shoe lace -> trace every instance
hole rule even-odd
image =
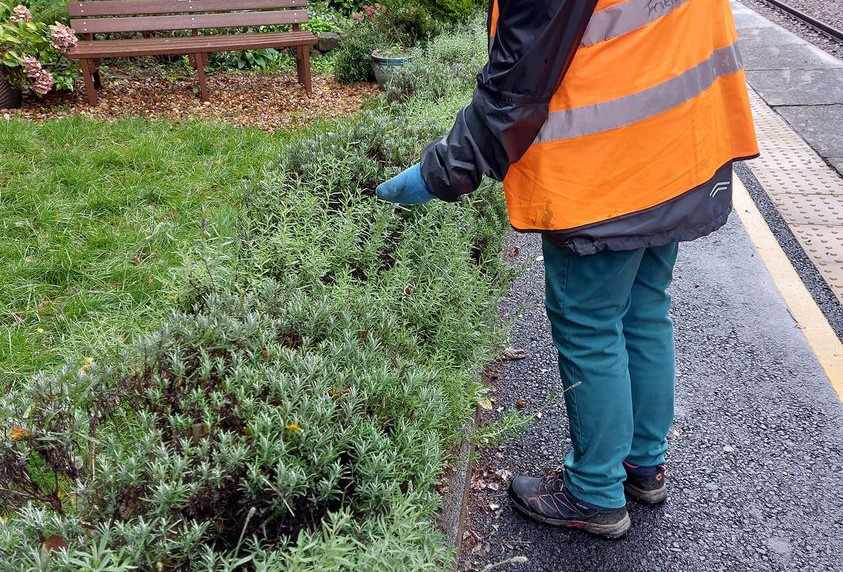
[[[561,490],[564,485],[563,477],[564,469],[565,468],[560,467],[556,468],[550,469],[545,469],[544,473],[540,479],[540,485],[546,489],[557,489]]]

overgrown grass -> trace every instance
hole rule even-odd
[[[277,154],[278,142],[286,135],[268,136],[260,131],[195,123],[177,126],[164,122],[125,120],[107,124],[78,118],[42,122],[0,121],[0,294],[0,391],[40,370],[64,362],[102,354],[105,349],[133,341],[136,332],[152,327],[165,313],[168,298],[179,288],[176,269],[183,265],[183,254],[210,240],[233,236],[242,179],[253,176]]]
[[[183,274],[192,286],[191,302],[115,359],[107,356],[81,367],[73,362],[56,374],[40,376],[0,399],[0,418],[6,419],[6,438],[0,440],[0,515],[9,521],[0,528],[0,571],[104,569],[112,570],[269,571],[435,571],[449,569],[452,553],[431,521],[440,501],[435,486],[456,433],[482,394],[475,373],[490,360],[498,338],[496,302],[508,279],[499,255],[506,229],[503,199],[492,184],[460,204],[433,203],[410,208],[377,201],[375,185],[418,159],[419,148],[449,127],[453,115],[472,93],[469,68],[478,66],[485,53],[480,20],[433,45],[428,57],[403,87],[357,117],[327,126],[284,146],[276,166],[246,186],[234,244],[214,243]],[[46,540],[69,547],[51,554],[43,549]],[[421,70],[438,68],[460,72],[433,77]],[[425,83],[433,80],[447,83],[432,91]]]

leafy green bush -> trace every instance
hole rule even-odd
[[[410,48],[425,43],[439,31],[437,23],[425,8],[405,2],[387,6],[378,4],[374,6],[364,5],[362,13],[355,13],[353,22],[345,34],[346,39],[338,55],[335,67],[335,77],[342,83],[374,80],[371,53],[378,49]]]
[[[26,5],[32,10],[33,20],[47,24],[54,24],[57,22],[68,25],[70,20],[69,14],[67,8],[67,2],[64,0],[25,0],[18,3]]]
[[[302,25],[302,28],[317,34],[323,32],[338,32],[342,30],[343,26],[339,13],[325,2],[308,2],[308,9],[309,15],[308,22]]]
[[[474,26],[470,26],[467,31],[457,34],[443,33],[435,37],[426,47],[426,58],[409,63],[400,73],[396,75],[387,87],[387,96],[390,101],[402,101],[413,96],[423,101],[448,97],[463,86],[472,83],[478,72],[485,63],[487,56],[486,52],[477,50],[477,46],[483,44],[487,39],[479,15]],[[436,66],[429,66],[430,61],[438,62]]]
[[[6,426],[0,445],[0,513],[10,520],[0,528],[0,571],[49,570],[306,570],[441,570],[448,567],[449,551],[431,521],[439,501],[435,489],[446,452],[481,391],[473,375],[488,360],[496,331],[495,300],[507,280],[498,255],[506,226],[503,202],[490,185],[459,205],[437,203],[409,209],[374,200],[374,186],[416,160],[420,146],[444,131],[471,91],[471,82],[449,88],[444,99],[423,99],[421,85],[401,103],[386,104],[343,123],[327,125],[285,148],[278,162],[260,180],[245,186],[239,237],[227,248],[234,265],[197,262],[180,312],[118,359],[70,364],[57,374],[45,374],[0,399],[0,415]],[[44,547],[67,546],[51,553]],[[443,63],[429,58],[429,68]]]
[[[415,45],[425,41],[434,36],[438,31],[438,25],[435,19],[431,15],[429,11],[423,7],[414,5],[402,5],[386,12],[386,15],[391,25],[395,27],[402,35],[406,36],[408,45]]]
[[[337,53],[334,68],[335,79],[342,83],[350,83],[366,81],[374,81],[374,74],[371,55],[378,45],[374,37],[368,34],[348,36]]]
[[[447,22],[459,22],[467,20],[474,12],[476,8],[474,0],[422,0],[423,5],[436,17]]]

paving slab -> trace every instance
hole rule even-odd
[[[843,155],[843,115],[839,106],[843,105],[843,61],[831,55],[734,0],[732,5],[740,38],[740,48],[744,56],[748,82],[766,103],[780,113],[807,143],[823,157],[832,159],[827,162],[838,174],[843,173],[841,162]]]
[[[817,47],[807,44],[778,45],[750,40],[742,40],[740,46],[746,70],[807,70],[837,68],[843,68],[843,61],[825,53],[817,54]]]
[[[775,107],[782,106],[805,106],[828,105],[843,103],[843,67],[832,69],[782,69],[748,70],[746,74],[749,83],[763,98],[767,104]],[[833,125],[827,124],[826,130],[833,130]]]
[[[678,361],[677,406],[669,456],[670,497],[662,507],[650,508],[629,504],[634,529],[622,541],[603,541],[580,532],[554,529],[530,521],[511,509],[504,491],[478,487],[471,491],[460,569],[481,571],[487,566],[511,560],[495,570],[523,572],[553,571],[648,572],[707,572],[741,570],[757,572],[843,572],[843,409],[744,231],[734,218],[721,232],[682,246],[673,289]],[[542,411],[542,416],[523,434],[495,449],[480,452],[473,469],[475,478],[498,471],[539,474],[544,467],[559,466],[570,444],[562,399],[545,406],[546,400],[561,388],[543,305],[543,271],[537,237],[513,234],[510,245],[519,249],[513,263],[527,267],[502,305],[503,320],[514,320],[511,343],[528,351],[527,360],[505,363],[493,398],[502,411],[486,414],[497,418],[514,408],[517,399],[527,400],[529,412]],[[527,561],[516,565],[511,558],[525,556]]]
[[[785,106],[777,107],[776,111],[784,117],[793,129],[809,142],[821,157],[843,157],[843,103],[832,105],[807,107],[795,106]],[[838,91],[843,92],[843,76],[841,76],[841,85]],[[840,181],[841,191],[843,193],[843,180]],[[843,97],[837,101],[843,102]]]
[[[739,35],[742,41],[750,42],[750,40],[772,45],[810,45],[808,42],[767,20],[768,24],[766,27],[759,27],[754,24],[750,24],[750,27],[742,27],[738,26]]]
[[[736,24],[740,28],[761,28],[768,27],[768,20],[762,16],[740,4],[732,3],[733,11]]]

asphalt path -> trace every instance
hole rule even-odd
[[[663,506],[651,509],[629,502],[633,530],[620,541],[600,540],[578,531],[559,530],[532,522],[510,509],[502,481],[512,473],[541,474],[542,468],[559,466],[570,444],[562,399],[546,403],[561,388],[543,304],[543,273],[538,237],[513,234],[510,240],[511,261],[524,270],[500,308],[504,320],[512,323],[512,345],[528,351],[527,359],[503,363],[494,379],[494,409],[483,416],[492,420],[526,403],[526,412],[543,413],[528,429],[500,447],[479,451],[474,464],[460,560],[460,570],[669,572],[724,571],[806,571],[843,572],[843,408],[734,214],[727,227],[709,237],[682,245],[673,288],[678,364],[676,420],[671,435],[668,481],[671,496]]]

